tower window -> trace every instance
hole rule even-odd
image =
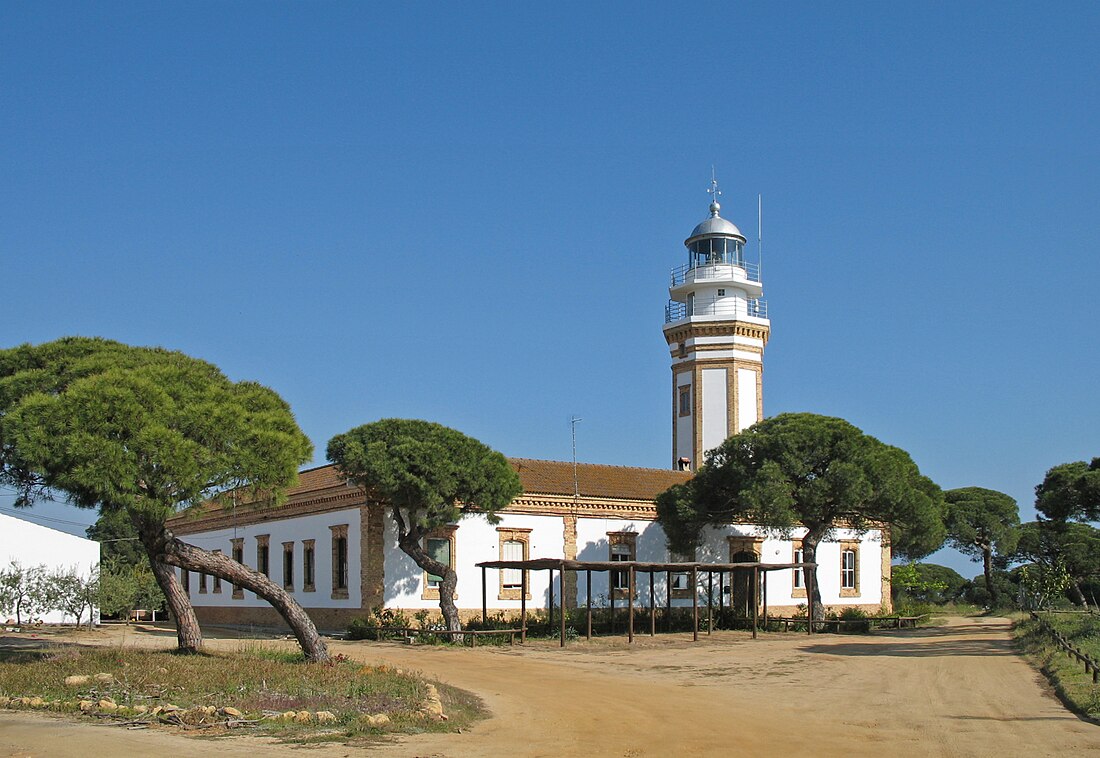
[[[691,390],[689,385],[679,387],[679,416],[687,416],[691,414]]]
[[[726,294],[726,290],[724,289],[718,289],[718,296],[723,298]]]

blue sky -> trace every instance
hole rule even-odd
[[[457,427],[512,456],[568,459],[570,417],[578,415],[578,457],[585,462],[661,467],[670,465],[670,375],[661,329],[669,269],[685,261],[682,240],[705,215],[712,164],[723,186],[723,213],[754,239],[757,193],[764,201],[764,283],[774,330],[765,357],[765,412],[807,411],[840,416],[909,453],[943,488],[977,485],[1009,492],[1030,518],[1034,487],[1051,465],[1100,455],[1095,244],[1100,195],[1099,6],[1094,3],[767,4],[198,3],[45,3],[0,5],[0,257],[5,283],[0,346],[81,333],[178,349],[218,364],[233,378],[264,382],[288,398],[321,463],[330,436],[384,416],[422,417]],[[40,516],[90,522],[92,514],[42,506]],[[980,566],[955,558],[950,564],[973,576]]]

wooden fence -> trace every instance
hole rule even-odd
[[[369,627],[367,632],[374,635],[374,640],[380,640],[383,634],[398,634],[408,641],[421,635],[448,636],[461,636],[464,640],[468,638],[471,646],[476,646],[478,637],[499,636],[508,636],[510,645],[515,645],[515,636],[524,630],[511,628],[490,630],[471,630],[457,631],[434,629],[424,629],[413,627],[389,626]]]
[[[1084,665],[1086,675],[1091,673],[1094,684],[1100,683],[1100,665],[1089,656],[1083,653],[1045,620],[1040,617],[1035,611],[1031,611],[1030,615],[1032,619],[1036,621],[1041,629],[1047,633],[1063,651]]]
[[[820,628],[827,633],[830,629],[834,632],[839,632],[842,626],[863,626],[868,630],[876,628],[892,628],[896,629],[916,627],[922,618],[926,618],[928,614],[923,614],[918,616],[898,616],[868,617],[857,619],[822,619],[814,620],[813,624],[815,630]],[[771,621],[783,623],[785,632],[789,631],[791,625],[804,627],[807,622],[806,617],[770,617],[764,622]]]

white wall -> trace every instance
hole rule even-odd
[[[728,397],[729,389],[726,368],[710,368],[702,370],[702,400],[700,406],[702,413],[702,451],[708,451],[720,445],[729,436],[728,423]]]
[[[269,576],[276,584],[283,585],[283,542],[294,541],[294,590],[290,593],[303,607],[326,608],[361,608],[360,556],[361,552],[360,508],[353,508],[321,514],[301,516],[232,528],[179,536],[183,541],[209,551],[218,550],[232,558],[232,538],[243,538],[243,564],[256,569],[257,535],[269,535]],[[190,572],[190,599],[194,606],[265,607],[270,604],[246,590],[242,599],[232,599],[232,584],[222,580],[220,593],[213,592],[213,577],[207,577],[207,592],[200,592],[198,573]],[[332,533],[329,526],[347,525],[348,549],[348,599],[332,599]],[[303,592],[303,540],[315,539],[315,592]]]
[[[738,404],[738,433],[758,422],[757,411],[757,375],[755,371],[748,369],[737,369]]]
[[[482,516],[470,513],[461,520],[456,531],[456,570],[458,577],[456,603],[459,608],[480,608],[482,603],[481,570],[476,563],[500,559],[498,528],[529,529],[529,558],[561,558],[564,554],[563,517],[514,514],[503,514],[499,524],[491,524]],[[409,609],[438,609],[438,599],[424,599],[425,573],[397,545],[397,529],[393,521],[388,521],[385,539],[385,601],[387,607]],[[487,601],[490,608],[520,608],[520,600],[499,600],[499,571],[491,569],[486,572]],[[549,572],[536,571],[529,574],[531,600],[529,607],[545,607],[548,594]],[[555,574],[555,604],[559,603],[559,582]]]
[[[74,570],[85,578],[100,563],[100,546],[97,542],[9,516],[0,514],[0,568],[6,568],[13,560],[26,568],[44,565],[48,572]],[[47,623],[70,623],[75,620],[59,611],[52,611],[40,617]],[[93,615],[98,623],[98,608]]]

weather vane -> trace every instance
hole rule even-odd
[[[712,172],[711,187],[706,191],[712,195],[712,203],[718,204],[718,196],[722,194],[719,187],[714,166],[712,164]]]

